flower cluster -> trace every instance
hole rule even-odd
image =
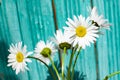
[[[91,11],[91,15],[86,18],[81,15],[79,16],[74,16],[73,19],[68,18],[66,22],[67,26],[63,27],[64,28],[64,32],[61,31],[63,30],[57,30],[55,35],[54,33],[54,37],[51,38],[51,40],[47,40],[47,42],[45,42],[41,40],[37,43],[35,50],[32,52],[27,52],[27,50],[26,45],[22,46],[22,42],[18,42],[20,43],[14,45],[14,44],[11,45],[9,50],[8,50],[10,53],[8,57],[8,66],[12,66],[13,70],[16,70],[16,74],[17,74],[21,71],[29,70],[27,66],[27,62],[31,62],[30,58],[31,59],[32,58],[40,61],[48,67],[50,61],[56,73],[58,79],[60,80],[60,79],[64,80],[68,80],[72,79],[73,76],[69,76],[71,75],[70,73],[72,61],[73,58],[75,53],[78,52],[79,55],[81,49],[85,49],[88,45],[89,46],[96,41],[99,36],[99,32],[101,28],[109,29],[110,23],[106,20],[108,19],[104,19],[103,15],[99,15],[95,6]],[[54,64],[53,58],[54,54],[59,50],[60,50],[62,57],[61,55],[62,64],[61,69],[61,73],[59,73]],[[68,70],[67,74],[64,73],[64,57],[66,54],[66,52],[68,49],[72,50],[72,51],[69,63]],[[72,72],[74,73],[74,67],[76,63],[77,62],[74,62],[73,68]],[[77,60],[77,56],[76,59],[75,61]],[[33,53],[35,54],[30,54]],[[62,75],[62,79],[61,77]]]

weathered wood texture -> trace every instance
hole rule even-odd
[[[34,50],[34,48],[36,44],[39,40],[45,40],[49,39],[49,37],[54,35],[56,29],[55,25],[56,26],[60,29],[64,26],[66,26],[65,21],[66,21],[68,17],[73,18],[73,15],[77,15],[76,16],[81,14],[87,17],[88,15],[87,7],[91,7],[91,5],[96,6],[101,15],[103,13],[106,19],[107,17],[112,24],[111,29],[110,31],[104,30],[103,31],[104,35],[101,35],[97,41],[98,59],[97,63],[96,60],[94,50],[94,46],[92,43],[91,47],[87,47],[87,49],[82,51],[77,62],[77,66],[75,68],[77,71],[82,72],[86,75],[86,80],[102,80],[105,76],[106,75],[115,71],[120,70],[120,59],[119,61],[120,55],[120,26],[119,28],[120,20],[120,0],[54,0],[54,4],[53,3],[52,5],[52,0],[2,0],[0,7],[0,80],[46,80],[47,78],[48,73],[47,72],[47,68],[36,61],[32,59],[33,63],[28,65],[30,69],[30,71],[26,71],[25,73],[20,73],[19,75],[15,75],[15,73],[11,68],[6,66],[7,64],[8,49],[10,44],[22,41],[28,46],[28,50],[30,51]],[[118,75],[114,77],[109,80],[120,80],[120,75]],[[69,64],[67,60],[65,65]],[[96,64],[98,64],[98,67],[96,67]],[[53,10],[53,5],[54,5],[54,9]],[[55,13],[56,11],[56,15],[55,17]]]

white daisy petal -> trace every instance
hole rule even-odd
[[[13,54],[10,54],[9,53],[8,58],[13,58],[17,55]]]
[[[15,62],[17,60],[12,58],[7,61],[9,62]]]
[[[26,53],[27,47],[25,44],[22,50],[25,54]]]
[[[70,23],[74,28],[76,26],[75,22],[69,18],[68,19],[69,22],[67,23]]]
[[[29,52],[24,56],[26,57],[31,56],[29,55],[33,54],[33,52]]]
[[[10,63],[7,65],[8,67],[13,65],[13,63]]]
[[[29,68],[25,66],[25,69],[28,70],[29,70]]]
[[[29,59],[25,59],[26,62],[33,62]]]
[[[20,71],[20,65],[17,65],[16,69],[16,73],[17,75]]]

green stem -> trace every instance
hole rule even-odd
[[[64,47],[64,53],[61,55],[63,55],[62,58],[62,77],[64,80],[64,60],[66,53],[66,47]]]
[[[67,80],[70,80],[70,71],[72,63],[73,58],[76,50],[76,48],[73,48],[72,51],[71,57],[70,58],[68,70],[67,75]]]
[[[112,77],[118,74],[120,74],[120,71],[118,71],[113,73],[112,73],[106,76],[103,80],[107,80]]]
[[[74,70],[78,57],[80,53],[80,50],[83,48],[80,48],[76,56],[72,69],[72,78],[70,79],[73,79],[74,74]]]
[[[59,80],[60,80],[60,77],[57,69],[56,68],[56,67],[49,54],[48,56],[49,58],[55,71],[57,75],[58,79]]]
[[[58,54],[60,55],[58,55],[60,63],[60,69],[62,66],[62,62],[60,50],[58,50]]]
[[[51,69],[45,62],[38,58],[31,56],[26,57],[29,58],[35,59],[41,62],[47,67],[51,74],[54,80],[56,80],[55,76],[54,75],[54,74]]]

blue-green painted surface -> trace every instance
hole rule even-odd
[[[33,59],[33,63],[28,65],[30,69],[30,71],[26,71],[25,73],[21,73],[17,76],[15,73],[11,68],[6,66],[7,64],[8,49],[10,44],[22,41],[28,46],[28,50],[30,51],[34,50],[34,48],[36,44],[39,40],[46,40],[55,33],[55,26],[54,15],[52,7],[52,0],[2,0],[0,7],[0,80],[46,80],[48,75],[47,68],[39,63]],[[94,46],[92,43],[91,47],[87,47],[87,49],[82,51],[77,62],[77,66],[75,68],[77,71],[82,72],[86,75],[86,79],[84,80],[96,80],[97,76],[96,72],[99,71],[99,78],[98,80],[102,80],[107,74],[120,70],[120,59],[119,61],[120,55],[120,26],[119,28],[120,20],[120,0],[58,0],[54,0],[54,4],[56,12],[56,16],[57,24],[59,29],[62,29],[63,26],[66,26],[65,21],[66,21],[68,17],[73,19],[73,15],[79,15],[81,14],[87,17],[88,16],[87,7],[91,7],[91,1],[93,5],[97,7],[100,14],[104,14],[105,18],[108,18],[111,23],[112,23],[111,30],[109,31],[103,30],[104,34],[105,35],[101,35],[97,41],[98,57],[98,70],[96,71],[96,62],[94,50]],[[120,80],[120,75],[118,75],[114,77],[109,80]],[[66,64],[67,66],[68,62],[69,61],[65,60]],[[55,59],[55,60],[58,58],[56,54]],[[70,56],[68,55],[67,59]]]

